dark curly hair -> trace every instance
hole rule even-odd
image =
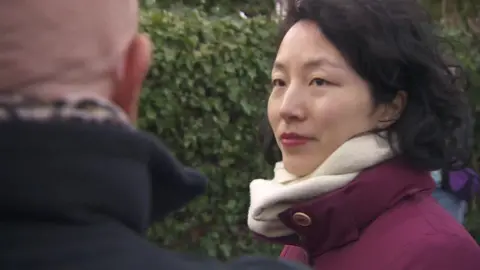
[[[388,138],[392,147],[393,135],[397,137],[398,147],[393,147],[401,157],[414,166],[422,170],[450,169],[461,168],[469,163],[471,150],[473,126],[470,108],[467,101],[464,87],[458,83],[457,77],[449,67],[446,58],[440,51],[441,39],[435,35],[435,28],[429,15],[416,0],[289,0],[287,15],[281,26],[281,39],[294,24],[301,20],[309,20],[315,22],[329,41],[339,50],[350,65],[361,77],[369,83],[375,105],[391,103],[399,90],[407,91],[408,96],[406,106],[401,116],[387,130]],[[270,164],[279,160],[279,152],[267,119],[263,120],[260,130],[260,137],[267,160]]]

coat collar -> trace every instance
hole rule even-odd
[[[298,204],[279,214],[280,220],[288,227],[295,231],[296,235],[271,240],[285,244],[301,246],[308,251],[310,255],[317,256],[335,248],[340,247],[357,240],[362,232],[372,221],[404,199],[422,193],[431,193],[436,186],[427,172],[419,171],[414,169],[398,158],[396,158],[363,171],[348,185],[324,196]]]
[[[82,117],[66,119],[62,118],[20,120],[13,118],[7,121],[0,121],[0,207],[1,222],[53,222],[65,224],[87,224],[103,222],[116,222],[139,232],[144,232],[152,221],[161,219],[169,213],[181,207],[195,197],[203,193],[206,186],[206,178],[195,171],[184,167],[172,156],[166,147],[155,138],[132,128],[116,123],[87,121]]]

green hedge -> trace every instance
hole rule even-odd
[[[185,6],[204,11],[210,14],[237,14],[240,10],[250,17],[252,16],[265,15],[273,15],[275,10],[275,0],[202,0],[142,0],[140,2],[142,7],[148,9],[153,8],[172,9],[181,8]]]
[[[480,121],[477,120],[480,119],[480,36],[476,36],[470,31],[466,30],[467,27],[461,25],[456,27],[443,27],[443,35],[451,46],[449,46],[454,52],[455,56],[461,64],[468,82],[468,92],[470,101],[475,108],[475,116],[476,120],[474,133],[475,137],[474,144],[472,165],[478,172],[480,168]],[[477,198],[477,201],[472,206],[472,210],[468,216],[466,222],[467,226],[480,245],[480,198]]]
[[[252,239],[246,227],[246,214],[249,201],[248,186],[250,181],[271,171],[262,160],[257,142],[257,129],[260,117],[264,113],[265,101],[268,96],[270,67],[275,49],[273,42],[276,26],[265,18],[260,17],[250,20],[233,17],[219,18],[210,18],[197,11],[185,11],[178,14],[159,10],[143,14],[143,29],[150,34],[156,46],[154,66],[145,86],[139,126],[160,136],[183,163],[199,169],[211,178],[207,196],[202,197],[151,230],[151,238],[175,249],[206,252],[210,255],[225,258],[247,252],[272,253],[270,246],[262,246]]]
[[[246,216],[249,200],[248,185],[253,178],[270,175],[271,170],[262,159],[256,137],[258,123],[265,110],[268,95],[270,66],[274,56],[277,25],[262,16],[246,20],[237,17],[213,18],[199,12],[186,10],[173,13],[159,10],[151,10],[142,14],[142,29],[149,33],[156,46],[154,66],[146,83],[142,101],[139,126],[160,136],[183,163],[199,169],[211,178],[207,195],[195,201],[163,222],[156,225],[150,230],[150,239],[174,249],[205,253],[222,259],[247,253],[278,254],[279,247],[262,244],[252,238],[246,226]],[[448,32],[448,36],[456,37],[456,33]]]

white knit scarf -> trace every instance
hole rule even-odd
[[[278,214],[286,210],[296,203],[307,200],[343,187],[353,180],[361,171],[393,157],[393,152],[383,134],[379,135],[373,134],[366,134],[347,141],[334,152],[314,171],[309,175],[302,177],[298,177],[287,172],[282,162],[277,163],[274,170],[274,176],[273,180],[257,179],[253,180],[250,185],[250,205],[248,213],[248,226],[254,232],[267,237],[278,237],[290,235],[294,232],[285,226],[278,218]]]

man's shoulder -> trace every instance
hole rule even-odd
[[[244,256],[225,262],[221,262],[214,258],[182,253],[175,253],[168,252],[170,255],[164,261],[165,269],[182,269],[189,270],[187,269],[204,270],[256,270],[265,269],[288,270],[306,270],[310,269],[305,265],[280,259],[261,256]]]
[[[302,264],[290,261],[258,256],[245,256],[234,260],[228,263],[226,269],[237,270],[248,270],[273,269],[280,270],[306,270],[310,269],[310,268]]]
[[[288,270],[306,270],[310,269],[305,265],[280,259],[263,256],[244,256],[233,259],[223,263],[215,258],[192,253],[186,253],[166,250],[161,248],[157,258],[157,263],[161,263],[163,268],[160,269],[183,269],[187,270],[191,269],[200,270],[256,270],[265,269]]]
[[[145,238],[126,228],[119,226],[62,226],[32,226],[24,227],[13,224],[1,224],[0,229],[0,247],[0,269],[5,270],[103,270],[107,269],[124,270],[157,270],[161,269],[176,270],[235,270],[239,269],[252,270],[261,269],[298,270],[309,269],[302,266],[272,258],[260,257],[243,257],[227,262],[223,262],[215,258],[191,253],[173,251],[159,247]]]

